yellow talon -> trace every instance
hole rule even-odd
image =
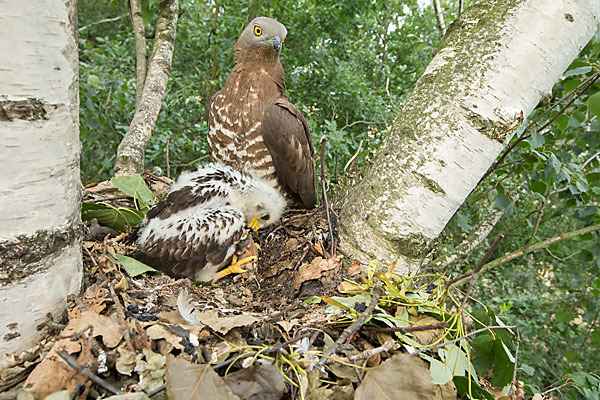
[[[257,219],[255,216],[252,221],[248,224],[248,227],[254,229],[252,230],[257,231],[259,228],[258,224]]]
[[[243,273],[247,271],[241,267],[249,263],[257,261],[257,256],[252,256],[244,258],[238,261],[235,255],[232,259],[232,264],[228,267],[222,270],[217,273],[217,280],[218,280],[230,274],[235,273]]]

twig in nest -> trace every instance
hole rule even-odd
[[[123,332],[127,346],[130,351],[135,351],[131,338],[129,330],[126,323],[125,318],[124,309],[118,297],[115,292],[113,285],[109,281],[109,286],[110,292],[113,298],[114,303],[116,307],[117,315],[118,316],[120,325],[124,332]]]
[[[335,256],[335,240],[333,232],[328,201],[326,192],[327,190],[327,182],[325,176],[325,160],[324,162],[325,154],[325,145],[327,140],[325,136],[323,136],[320,141],[321,147],[321,171],[320,178],[321,176],[322,189],[323,203],[325,207],[328,224],[329,231],[330,235],[330,246],[331,244],[330,253],[333,256]]]
[[[378,354],[392,350],[398,343],[396,340],[388,340],[381,346],[376,348],[365,350],[357,354],[349,356],[345,358],[332,357],[326,361],[326,364],[331,364],[337,362],[344,362],[348,363],[368,359]]]
[[[166,150],[165,148],[166,154],[166,160],[167,178],[171,179],[170,178],[170,172],[169,153],[169,148],[171,137],[167,137],[166,142]]]
[[[346,172],[346,171],[351,164],[358,156],[360,152],[363,142],[361,139],[358,147],[355,153],[349,160],[346,164],[344,168],[344,172]]]
[[[377,332],[399,332],[404,333],[420,331],[433,330],[444,329],[448,327],[448,323],[446,321],[442,321],[437,323],[426,325],[421,325],[405,327],[366,327],[366,329],[373,330]]]
[[[515,354],[514,359],[513,378],[506,397],[508,399],[512,398],[511,397],[511,393],[513,386],[516,388],[517,382],[516,377],[518,365],[518,355],[519,351],[520,337],[518,327],[515,327],[516,339]]]
[[[255,352],[248,353],[236,358],[235,357],[220,364],[214,366],[213,369],[216,370],[228,366],[236,361],[240,361],[246,358],[251,357],[257,357],[261,354],[277,352],[281,350],[284,347],[291,344],[310,336],[309,331],[297,337],[295,337],[285,342],[277,344],[267,348],[261,350],[255,353]]]
[[[495,329],[515,329],[517,326],[501,326],[490,326],[483,328],[477,330],[470,333],[449,341],[432,346],[418,349],[413,352],[409,353],[409,355],[414,356],[426,351],[445,347],[449,345],[465,339],[485,331]]]
[[[85,368],[77,362],[78,361],[71,356],[64,350],[58,352],[58,355],[71,367],[79,373],[89,378],[93,382],[97,384],[106,390],[114,394],[123,394],[125,393],[115,388],[93,373]]]
[[[348,338],[356,333],[365,323],[368,318],[373,312],[375,307],[378,303],[380,298],[383,293],[383,289],[378,285],[376,285],[373,290],[373,296],[369,305],[357,320],[345,329],[335,342],[331,347],[319,361],[320,366],[325,362],[327,358],[336,352],[341,345],[345,343]]]

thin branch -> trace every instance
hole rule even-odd
[[[122,305],[114,289],[113,283],[109,282],[109,289],[114,302],[119,320],[119,324],[122,329],[126,344],[129,350],[133,352],[135,349],[132,342],[129,330],[126,323],[124,310]]]
[[[130,18],[135,36],[136,58],[136,101],[135,110],[139,112],[142,102],[142,94],[145,83],[147,69],[147,64],[146,37],[142,11],[141,0],[129,0]]]
[[[399,343],[395,340],[392,339],[387,341],[381,346],[376,348],[370,349],[365,350],[357,354],[346,357],[336,357],[334,356],[327,360],[326,363],[327,365],[338,362],[353,363],[353,362],[368,359],[378,354],[392,350]]]
[[[82,32],[85,30],[89,29],[90,27],[109,22],[112,22],[117,21],[123,18],[127,17],[128,14],[122,14],[122,15],[115,17],[103,19],[95,22],[90,23],[79,28],[78,27],[78,32]]]
[[[321,172],[320,176],[322,185],[322,192],[323,204],[325,207],[328,224],[329,231],[330,235],[330,254],[335,257],[335,239],[332,225],[331,221],[329,205],[327,195],[327,182],[325,176],[325,145],[327,141],[326,137],[324,136],[320,139],[321,149]]]
[[[529,238],[528,244],[531,245],[535,240],[541,221],[544,211],[546,207],[549,202],[549,197],[550,199],[551,192],[548,186],[546,195],[544,201],[539,208],[530,239]]]
[[[169,148],[171,137],[169,136],[166,141],[166,150],[165,148],[166,154],[166,160],[167,178],[171,179],[170,178],[170,172],[169,153]]]
[[[504,237],[504,235],[500,234],[494,240],[492,244],[478,264],[476,268],[472,271],[463,274],[458,277],[451,280],[446,283],[446,288],[451,288],[449,287],[464,279],[475,275],[479,273],[482,269],[491,256],[498,246],[500,242]]]
[[[93,373],[78,363],[76,359],[69,355],[66,351],[62,350],[57,353],[69,366],[78,372],[78,373],[87,377],[93,382],[97,384],[106,390],[114,394],[123,394],[125,393],[115,388]]]
[[[346,164],[344,168],[344,172],[346,172],[346,171],[351,164],[358,156],[362,146],[363,142],[363,140],[360,140],[359,145],[355,153],[349,160]]]
[[[519,257],[537,250],[544,249],[555,243],[566,240],[592,232],[600,230],[600,224],[593,225],[583,228],[561,235],[545,240],[536,244],[527,245],[516,251],[507,255],[506,255],[484,265],[481,271],[486,271]],[[468,280],[472,278],[467,276],[453,283],[459,285],[466,282]]]
[[[447,31],[446,25],[444,19],[443,11],[440,2],[440,0],[433,0],[433,5],[437,22],[438,29],[439,29],[443,37],[446,33],[446,29]]]
[[[364,328],[371,331],[382,332],[396,332],[405,333],[421,331],[434,330],[444,329],[448,327],[448,323],[445,321],[440,322],[427,325],[420,325],[405,327],[366,327]]]
[[[370,121],[358,120],[351,123],[347,124],[338,130],[340,131],[344,130],[347,128],[349,128],[357,124],[367,124],[371,125],[376,124],[384,124],[385,122],[374,121]]]
[[[513,375],[511,384],[509,387],[506,399],[510,399],[511,397],[511,392],[514,385],[515,389],[517,385],[516,373],[517,375],[518,363],[518,359],[520,340],[520,336],[518,328],[519,327],[515,327],[516,339],[516,343],[514,360]]]
[[[582,170],[592,161],[599,156],[600,156],[600,151],[598,151],[591,157],[585,161],[579,169]]]
[[[426,351],[433,350],[445,347],[449,345],[465,339],[473,336],[477,334],[488,330],[499,329],[514,329],[518,327],[514,326],[501,326],[490,326],[476,330],[460,337],[449,341],[432,346],[418,349],[414,351],[409,353],[409,355],[414,356]]]
[[[503,153],[492,166],[488,170],[481,179],[480,181],[482,181],[494,171],[504,160],[509,153],[522,141],[531,136],[526,134],[538,121],[549,113],[557,106],[561,104],[574,94],[579,89],[583,87],[582,91],[561,110],[552,120],[553,121],[561,114],[562,114],[571,103],[578,98],[600,77],[600,73],[596,73],[587,79],[556,102],[552,104],[537,117],[525,128],[520,137],[515,140]],[[538,130],[538,132],[547,125],[547,124]]]
[[[328,350],[320,360],[319,359],[319,364],[323,364],[325,362],[326,358],[334,354],[341,345],[344,344],[349,337],[354,334],[362,327],[373,312],[381,297],[383,293],[383,289],[378,285],[376,285],[373,290],[373,296],[369,305],[357,320],[345,329],[332,346]]]

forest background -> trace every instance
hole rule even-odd
[[[246,23],[256,15],[270,16],[284,23],[289,31],[281,56],[286,75],[288,97],[301,108],[309,123],[315,144],[324,134],[327,138],[326,173],[333,186],[344,181],[345,174],[354,173],[370,160],[405,100],[444,38],[431,3],[416,1],[295,1],[273,0],[200,2],[182,1],[170,79],[152,139],[146,150],[146,168],[167,173],[166,146],[168,139],[171,177],[209,160],[206,138],[206,107],[211,95],[223,85],[233,63],[232,46]],[[599,222],[598,200],[600,195],[600,84],[596,83],[600,38],[597,34],[530,118],[530,122],[550,105],[586,81],[592,83],[559,115],[560,106],[546,114],[526,136],[514,135],[514,147],[479,185],[449,223],[436,248],[430,270],[453,276],[473,269],[499,233],[505,235],[493,258],[499,258],[534,243]],[[499,265],[481,276],[472,295],[508,323],[519,327],[521,339],[519,379],[540,389],[569,382],[574,388],[565,395],[577,399],[588,374],[594,374],[600,364],[600,239],[596,232],[560,242]],[[124,0],[79,1],[81,172],[84,185],[111,177],[118,145],[128,128],[135,109],[135,42]],[[460,250],[490,222],[495,227],[468,256]],[[441,1],[447,26],[459,15],[459,0]],[[157,0],[145,2],[146,29],[151,32]]]

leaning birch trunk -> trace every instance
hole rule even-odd
[[[116,176],[139,174],[143,172],[144,166],[144,154],[146,146],[152,134],[162,103],[171,69],[171,63],[175,41],[177,20],[178,20],[178,0],[163,0],[159,8],[159,13],[156,24],[156,37],[152,53],[150,58],[148,70],[142,92],[140,104],[136,104],[136,111],[127,133],[119,145],[114,170]]]
[[[365,172],[363,180],[342,198],[339,217],[342,246],[346,252],[364,260],[377,259],[388,264],[398,258],[397,271],[404,274],[419,269],[434,241],[518,128],[523,116],[530,113],[598,29],[600,18],[600,2],[596,0],[516,0],[510,1],[472,0],[459,20],[449,29],[443,44],[416,86],[397,119],[390,134],[377,152],[372,166]]]
[[[75,0],[46,0],[39,2],[23,2],[19,0],[0,0],[2,15],[0,38],[3,48],[0,54],[0,163],[2,171],[0,179],[0,332],[0,356],[30,348],[39,335],[36,328],[50,313],[56,315],[64,312],[67,294],[79,293],[82,277],[80,203],[81,199],[78,124],[79,103],[78,94],[77,9]]]

